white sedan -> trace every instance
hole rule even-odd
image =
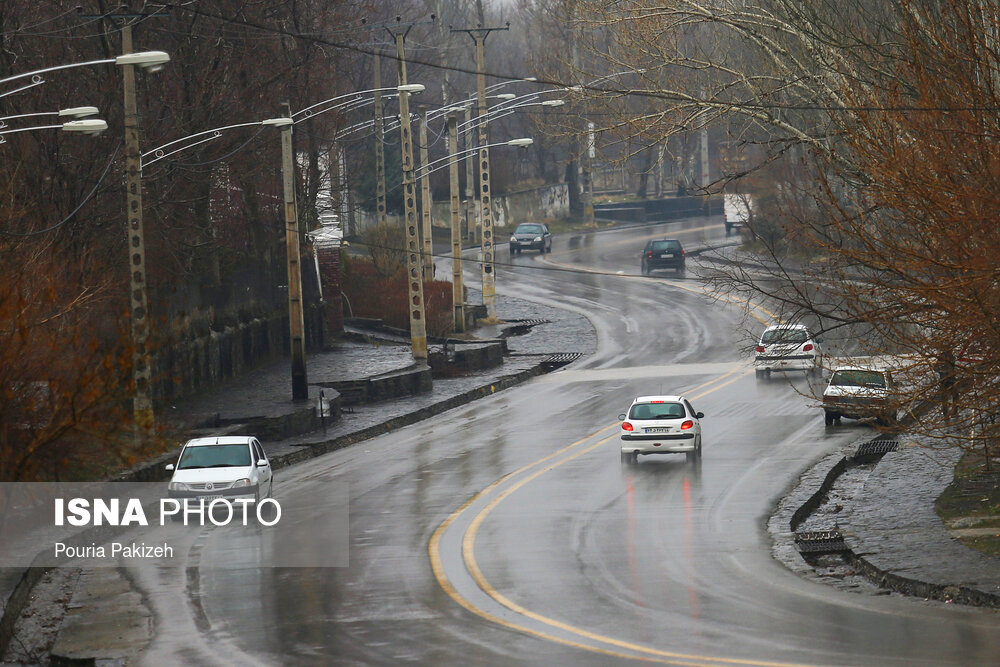
[[[621,457],[623,462],[635,464],[639,455],[685,453],[689,463],[701,458],[702,438],[700,419],[704,417],[703,413],[695,411],[688,400],[681,396],[640,396],[633,401],[627,413],[619,415],[621,426]]]

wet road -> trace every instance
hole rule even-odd
[[[353,664],[606,664],[636,660],[689,665],[888,665],[997,664],[1000,653],[1000,614],[897,597],[850,593],[801,579],[773,560],[764,524],[776,501],[811,462],[860,436],[865,426],[827,431],[808,398],[805,378],[758,383],[741,355],[743,330],[754,327],[735,306],[708,302],[694,279],[622,277],[616,272],[638,273],[638,254],[646,239],[663,231],[637,229],[558,238],[550,257],[521,254],[497,272],[500,292],[585,312],[598,332],[597,352],[571,367],[380,438],[278,472],[277,497],[291,503],[347,486],[350,498],[350,567],[306,569],[214,569],[197,566],[223,546],[210,541],[199,548],[185,575],[149,574],[141,583],[158,618],[158,637],[143,657],[146,662]],[[689,466],[682,457],[642,458],[637,466],[620,465],[616,418],[637,394],[682,392],[705,414],[702,464]],[[669,235],[694,246],[703,237],[719,239],[722,227],[703,220],[670,227]],[[302,527],[301,541],[309,544],[311,526]],[[601,273],[559,271],[577,268]]]

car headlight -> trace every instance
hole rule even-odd
[[[231,488],[240,488],[250,486],[251,482],[249,478],[241,478],[243,479],[236,480],[233,484]]]
[[[510,241],[512,243],[516,243],[517,241],[516,237],[511,236]]]
[[[540,236],[536,237],[535,236],[534,242],[540,242],[542,241],[542,237]]]
[[[170,482],[168,485],[168,490],[173,491],[185,491],[189,490],[187,485],[185,483],[175,482]]]

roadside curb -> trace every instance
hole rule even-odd
[[[844,543],[846,547],[839,552],[844,560],[869,582],[881,588],[912,597],[918,597],[978,607],[1000,609],[1000,596],[964,585],[933,583],[900,575],[891,570],[880,568],[858,551],[863,547],[859,539],[845,535]],[[829,470],[817,490],[792,512],[788,527],[793,534],[802,522],[821,505],[839,477],[854,465],[854,456],[843,456]],[[881,456],[876,465],[881,463]]]
[[[304,446],[298,451],[276,456],[270,459],[273,468],[278,469],[308,460],[322,455],[395,430],[437,415],[451,409],[517,385],[537,376],[549,372],[542,360],[529,369],[505,376],[501,376],[493,382],[475,388],[425,407],[413,412],[404,414],[381,423],[325,441]]]

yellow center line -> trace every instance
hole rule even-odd
[[[475,541],[479,529],[487,517],[500,503],[529,482],[554,469],[605,444],[614,438],[614,433],[584,448],[580,446],[606,431],[619,425],[616,421],[544,457],[526,465],[496,481],[477,494],[449,516],[433,533],[428,548],[433,573],[442,589],[463,608],[495,624],[549,641],[610,656],[673,665],[752,665],[758,667],[794,667],[793,663],[776,662],[692,655],[660,650],[592,632],[542,615],[522,607],[497,591],[482,573],[475,558]],[[513,484],[494,498],[474,516],[462,539],[462,554],[466,568],[480,590],[506,608],[522,616],[590,641],[606,644],[632,653],[625,653],[556,636],[500,617],[476,606],[455,589],[444,570],[440,553],[442,536],[457,520],[477,502],[493,493],[501,484],[548,462],[561,455],[565,455],[562,459],[541,468]],[[692,396],[694,400],[735,382],[751,372],[745,367],[739,367],[688,390],[701,393]]]

